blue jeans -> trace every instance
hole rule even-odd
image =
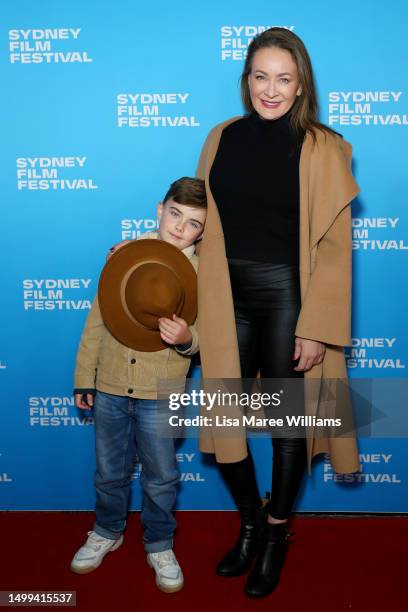
[[[160,426],[168,423],[168,412],[159,409],[157,400],[136,399],[113,395],[97,391],[94,404],[96,451],[96,471],[95,478],[96,498],[94,531],[104,537],[111,539],[119,539],[125,527],[136,455],[138,455],[142,468],[140,479],[143,493],[141,517],[144,533],[144,547],[147,552],[159,552],[172,548],[172,539],[176,524],[172,511],[175,502],[177,485],[179,480],[174,443],[174,439],[161,437]]]

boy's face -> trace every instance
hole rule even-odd
[[[159,238],[172,244],[181,250],[186,248],[191,245],[199,239],[203,231],[207,212],[206,209],[180,204],[169,198],[165,203],[158,204],[159,232]]]

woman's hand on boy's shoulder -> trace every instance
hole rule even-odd
[[[171,345],[188,344],[192,342],[192,334],[186,321],[174,314],[172,319],[162,317],[158,319],[159,325],[160,335],[163,341]]]

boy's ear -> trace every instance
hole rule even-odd
[[[160,222],[161,218],[163,211],[164,206],[162,202],[159,202],[157,206],[157,215]]]

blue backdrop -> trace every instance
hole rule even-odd
[[[238,81],[248,42],[256,33],[274,25],[289,27],[305,41],[311,55],[317,81],[322,119],[354,145],[354,171],[362,192],[353,205],[354,289],[353,347],[346,352],[351,378],[405,378],[407,359],[407,283],[402,280],[406,269],[407,237],[406,133],[408,122],[407,30],[408,6],[403,0],[390,3],[363,0],[353,5],[293,0],[289,3],[235,0],[201,3],[156,1],[149,5],[128,0],[53,1],[1,3],[1,115],[3,142],[1,149],[2,231],[2,322],[0,352],[1,415],[0,462],[0,501],[2,509],[91,509],[93,505],[93,423],[75,409],[71,395],[75,353],[108,247],[123,238],[131,238],[156,226],[155,207],[173,179],[194,173],[200,149],[211,126],[241,112]],[[404,439],[372,439],[359,442],[364,476],[336,478],[325,458],[317,462],[311,478],[305,479],[297,510],[377,511],[392,512],[408,511],[406,445]],[[178,504],[181,509],[226,509],[234,506],[210,458],[199,455],[196,439],[182,440],[177,451],[182,478]],[[265,439],[253,441],[261,490],[269,489],[271,444]],[[133,507],[139,507],[139,484],[135,481]]]

